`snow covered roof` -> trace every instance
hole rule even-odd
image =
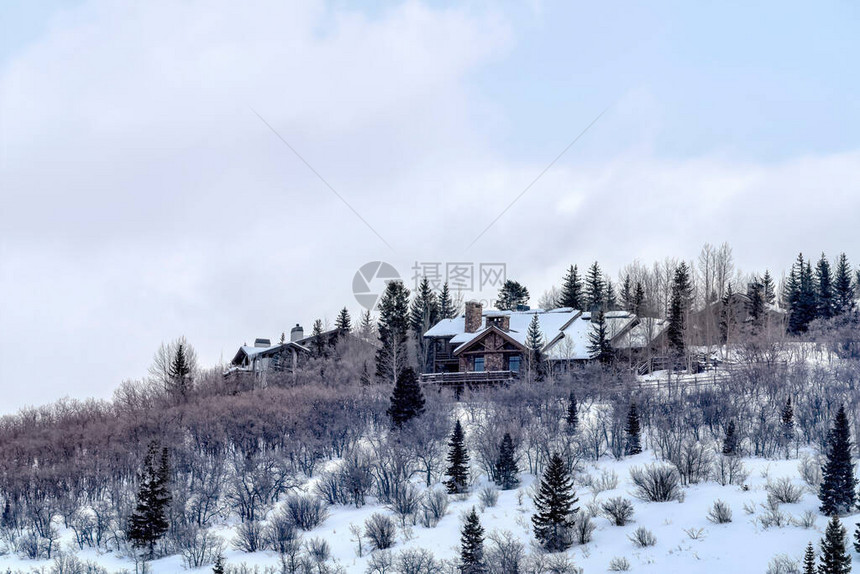
[[[259,347],[244,345],[240,347],[231,363],[235,365],[242,363],[244,356],[250,359],[258,355],[263,356],[271,355],[288,348],[293,347],[300,351],[311,352],[308,348],[294,342],[286,342],[282,344],[278,344],[266,347]]]
[[[509,330],[502,332],[520,345],[525,346],[528,326],[536,314],[545,343],[544,351],[550,359],[563,360],[590,360],[594,355],[589,351],[591,334],[595,328],[590,313],[568,308],[562,308],[545,311],[540,309],[525,311],[507,311],[489,310],[482,312],[481,326],[475,333],[466,333],[465,328],[465,314],[452,319],[443,319],[427,331],[423,336],[434,338],[450,338],[450,342],[455,345],[454,354],[460,352],[492,328],[486,319],[504,316],[509,316]],[[626,311],[611,311],[605,313],[607,335],[615,348],[638,348],[644,346],[665,328],[665,321],[650,319],[639,325],[637,316]]]

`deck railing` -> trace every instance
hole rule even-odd
[[[475,372],[427,373],[420,375],[421,383],[445,385],[478,384],[489,384],[509,381],[517,377],[518,373],[511,371],[479,371]]]

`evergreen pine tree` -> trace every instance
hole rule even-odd
[[[568,271],[564,278],[561,292],[558,303],[562,307],[569,307],[580,311],[583,307],[583,290],[581,278],[579,277],[577,265],[572,265]]]
[[[220,554],[218,554],[213,565],[212,574],[225,574],[224,557]]]
[[[856,523],[855,526],[854,537],[854,541],[853,545],[856,552],[860,553],[860,523]]]
[[[499,292],[496,304],[497,309],[502,310],[516,310],[521,306],[526,306],[529,299],[529,293],[527,288],[516,281],[510,280],[506,280]]]
[[[488,572],[484,556],[484,531],[480,523],[479,518],[474,507],[473,507],[466,517],[461,533],[461,545],[459,570],[460,574],[485,574]]]
[[[605,280],[605,289],[604,304],[603,308],[608,311],[617,310],[618,304],[614,286],[610,278],[607,277]]]
[[[325,338],[323,335],[323,324],[321,319],[316,319],[313,324],[311,344],[311,350],[314,357],[321,358],[327,355],[327,347]]]
[[[633,304],[631,311],[638,316],[642,315],[646,310],[645,305],[646,301],[644,287],[642,283],[637,281],[635,285]]]
[[[378,330],[380,345],[376,353],[376,376],[380,382],[387,382],[394,385],[403,369],[408,365],[407,358],[409,291],[401,281],[389,281],[379,303],[380,316],[378,322]]]
[[[415,371],[410,367],[406,367],[401,372],[394,387],[390,400],[390,405],[387,412],[391,420],[391,428],[399,428],[412,419],[421,415],[424,411],[425,400]]]
[[[803,574],[816,574],[816,557],[813,545],[809,542],[806,549],[804,556],[803,563]]]
[[[822,480],[819,491],[820,509],[822,513],[828,516],[833,516],[851,511],[854,507],[856,499],[855,491],[857,482],[854,476],[853,463],[851,459],[851,443],[849,423],[843,406],[840,407],[828,436],[827,459],[822,468]]]
[[[424,338],[423,334],[438,322],[440,313],[436,294],[432,291],[429,281],[426,276],[421,279],[411,305],[409,318],[410,328],[416,342],[420,372],[427,372],[431,359],[430,354],[431,348],[429,343]]]
[[[620,295],[620,301],[622,309],[628,312],[635,313],[634,308],[635,288],[628,273],[624,277],[619,295]]]
[[[720,329],[721,339],[724,343],[728,343],[730,337],[734,332],[736,320],[735,311],[733,304],[733,300],[734,294],[732,284],[728,283],[724,294],[721,300],[720,317]]]
[[[829,319],[834,315],[836,305],[835,304],[833,288],[833,278],[830,265],[824,253],[823,252],[816,266],[815,276],[816,280],[816,318]]]
[[[612,348],[610,344],[608,334],[604,311],[599,307],[592,315],[591,324],[591,330],[589,334],[589,343],[588,350],[593,358],[604,364],[608,364],[612,358]]]
[[[794,420],[794,414],[790,396],[788,397],[781,413],[781,429],[782,439],[787,448],[791,443],[795,437]]]
[[[748,314],[754,329],[760,328],[763,323],[765,311],[765,300],[763,283],[756,278],[748,285],[747,295],[748,299],[746,306]]]
[[[456,317],[459,311],[451,295],[447,280],[443,285],[443,286],[438,299],[439,307],[439,319],[450,319]]]
[[[368,370],[367,362],[365,361],[362,368],[362,372],[360,376],[360,382],[361,386],[367,386],[371,383],[370,374]]]
[[[370,343],[374,338],[374,331],[375,329],[373,321],[373,317],[371,312],[368,308],[361,316],[358,328],[358,336],[364,341]]]
[[[576,398],[574,393],[570,391],[568,402],[566,418],[566,427],[568,434],[575,434],[578,428],[578,407]]]
[[[336,319],[335,324],[336,329],[342,334],[350,332],[352,327],[351,322],[351,318],[347,308],[343,307],[339,313]]]
[[[814,281],[810,264],[805,261],[801,252],[794,264],[785,284],[785,298],[789,308],[788,331],[793,334],[799,334],[806,331],[810,322],[815,318],[817,313],[816,292]]]
[[[763,276],[762,281],[765,302],[769,305],[775,304],[776,300],[776,292],[775,285],[773,279],[768,270],[766,270]]]
[[[727,426],[726,430],[726,434],[724,438],[722,451],[723,455],[732,456],[737,454],[738,441],[736,435],[736,426],[734,421],[730,421]]]
[[[605,302],[605,285],[603,275],[597,260],[589,267],[585,280],[585,303],[586,311],[594,312],[602,307]]]
[[[506,432],[500,444],[499,452],[495,466],[495,483],[503,490],[509,490],[517,486],[519,483],[518,473],[519,471],[516,459],[514,446],[510,434]]]
[[[525,343],[526,351],[527,372],[529,381],[539,381],[543,379],[545,372],[545,364],[543,352],[544,339],[537,313],[535,313],[532,317],[527,330]]]
[[[834,296],[835,308],[834,310],[837,315],[843,315],[853,310],[854,304],[854,288],[852,284],[851,272],[851,268],[846,255],[843,252],[839,257],[837,264],[834,282]]]
[[[837,516],[833,515],[826,528],[825,535],[821,542],[821,549],[820,562],[818,568],[818,574],[849,574],[851,570],[851,558],[846,549],[846,531],[839,520]]]
[[[688,267],[686,263],[682,261],[675,270],[672,284],[667,333],[670,348],[676,359],[679,359],[685,355],[685,344],[686,320],[692,301],[692,286]]]
[[[167,514],[171,499],[169,488],[169,467],[166,448],[160,451],[157,442],[153,441],[149,446],[139,478],[139,487],[135,509],[128,521],[126,536],[135,548],[146,550],[143,558],[154,559],[155,545],[166,533],[169,526]]]
[[[181,400],[185,400],[190,389],[192,370],[187,354],[186,346],[182,338],[178,343],[169,368],[169,375],[172,393]]]
[[[579,509],[573,505],[578,502],[573,489],[573,481],[562,458],[558,453],[554,453],[551,458],[541,480],[538,491],[534,499],[535,513],[532,518],[535,536],[544,549],[550,552],[558,552],[563,551],[570,547],[572,542],[571,536],[574,523],[574,515]]]
[[[625,451],[625,455],[636,455],[642,452],[641,444],[640,421],[635,402],[631,402],[629,409],[625,429],[626,438]]]
[[[279,344],[283,345],[285,342],[286,341],[285,332],[281,332],[283,333],[281,334]]]
[[[450,440],[448,444],[449,450],[447,457],[448,465],[446,474],[449,478],[444,483],[449,494],[459,494],[467,492],[469,479],[469,457],[465,446],[463,430],[459,420],[457,420]]]

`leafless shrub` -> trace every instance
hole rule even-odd
[[[784,554],[779,554],[770,560],[766,573],[769,574],[800,574],[801,571],[799,562]]]
[[[637,547],[641,548],[653,546],[656,544],[656,538],[652,532],[643,527],[639,527],[628,537],[633,543]]]
[[[327,472],[320,475],[314,487],[315,492],[330,505],[347,505],[350,501],[348,492],[338,472]]]
[[[394,574],[394,558],[392,553],[389,549],[373,553],[368,562],[368,566],[365,572],[367,574]]]
[[[631,501],[622,497],[616,497],[604,501],[600,506],[603,515],[607,517],[615,526],[625,526],[631,519],[634,513],[634,508]]]
[[[294,495],[287,498],[285,506],[286,511],[289,518],[299,529],[307,531],[312,530],[324,522],[328,515],[327,507],[324,501],[317,497],[309,495]]]
[[[807,486],[814,492],[818,492],[822,480],[821,463],[817,458],[813,458],[805,455],[798,464],[798,470],[801,477]]]
[[[589,487],[593,495],[596,496],[604,491],[613,490],[618,486],[619,479],[617,473],[611,470],[604,469],[598,477],[593,477],[589,474],[584,475],[585,479],[583,482],[585,486]]]
[[[365,522],[365,536],[369,539],[372,550],[384,550],[392,547],[395,543],[396,531],[396,526],[393,520],[389,517],[378,513],[373,513]]]
[[[296,527],[291,518],[286,512],[275,513],[270,519],[269,523],[264,530],[263,534],[265,541],[267,547],[282,555],[296,552],[299,542],[299,538]]]
[[[489,508],[494,507],[497,503],[499,495],[498,489],[492,486],[488,486],[481,489],[478,494],[479,501],[480,501],[483,508]]]
[[[779,507],[779,503],[772,499],[766,504],[761,505],[764,510],[757,518],[759,525],[765,529],[773,527],[780,528],[784,527],[790,524],[791,520],[791,515],[781,511]]]
[[[591,540],[596,526],[592,520],[589,512],[580,512],[575,515],[572,534],[575,541],[580,544],[588,544]]]
[[[525,570],[530,574],[582,574],[582,570],[575,566],[566,553],[557,553],[555,554],[536,554],[532,555]]]
[[[680,477],[683,484],[696,484],[708,478],[713,461],[713,457],[710,451],[703,445],[699,442],[689,440],[684,442],[680,450],[677,466]]]
[[[394,560],[397,574],[441,574],[443,571],[442,567],[430,551],[420,548],[402,550],[398,553]]]
[[[265,548],[266,542],[263,533],[263,527],[259,521],[247,521],[240,524],[236,531],[236,536],[233,542],[234,548],[243,552],[252,553]]]
[[[428,489],[424,493],[421,503],[421,521],[423,526],[430,528],[436,526],[441,519],[447,512],[449,502],[449,498],[447,494],[444,490],[438,489],[434,490]]]
[[[609,563],[608,570],[614,572],[624,572],[630,570],[630,564],[629,560],[625,557],[616,557],[611,559]]]
[[[778,503],[785,503],[790,504],[797,503],[801,498],[803,494],[803,489],[799,486],[793,484],[789,478],[785,477],[773,481],[769,481],[766,485],[766,489],[769,499],[773,499]]]
[[[416,487],[411,482],[403,482],[395,487],[391,497],[391,501],[387,506],[398,518],[402,526],[415,523],[415,518],[420,506],[420,496]]]
[[[487,538],[486,558],[488,574],[509,574],[523,571],[525,556],[524,546],[520,540],[509,531],[492,531]]]
[[[327,561],[331,556],[331,551],[329,543],[324,538],[316,537],[306,541],[305,546],[308,557],[316,564],[321,564]]]
[[[220,537],[213,534],[206,529],[201,529],[195,525],[187,528],[183,535],[178,537],[177,542],[178,548],[182,556],[183,563],[188,569],[198,568],[214,562],[217,557],[223,553],[224,547],[224,542]]]
[[[662,464],[654,464],[644,467],[631,467],[630,472],[630,477],[636,487],[635,493],[641,499],[653,502],[663,502],[680,499],[681,495],[680,478],[678,472],[673,466]]]
[[[692,540],[702,540],[705,536],[705,530],[701,528],[692,528],[692,527],[688,529],[684,529],[684,531],[688,536]]]
[[[796,526],[798,526],[806,529],[810,529],[815,527],[817,521],[818,515],[817,513],[811,510],[807,510],[798,518],[792,519],[792,523]]]
[[[55,557],[48,573],[51,574],[108,574],[107,570],[94,562],[81,560],[73,554],[62,554]]]
[[[732,520],[732,512],[730,507],[724,502],[720,500],[716,500],[710,509],[707,516],[708,520],[716,524],[721,524],[730,523]]]
[[[711,477],[722,486],[733,485],[740,486],[745,483],[749,475],[743,463],[738,457],[725,455],[721,454],[717,454],[714,458],[711,468]]]

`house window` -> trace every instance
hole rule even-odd
[[[485,369],[485,361],[484,357],[476,357],[474,360],[474,371],[477,372],[483,372]]]
[[[513,372],[520,372],[521,357],[519,356],[509,356],[509,370]]]

